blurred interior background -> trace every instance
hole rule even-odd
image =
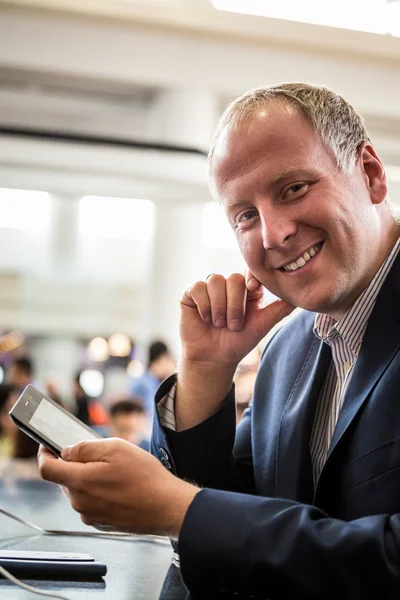
[[[86,395],[106,401],[124,394],[146,366],[148,347],[153,340],[164,340],[175,359],[179,358],[179,300],[186,286],[211,272],[228,273],[243,269],[243,262],[219,206],[213,202],[207,187],[206,154],[216,121],[228,102],[250,88],[268,83],[303,80],[330,86],[350,100],[364,116],[372,138],[388,170],[391,199],[400,206],[400,4],[399,0],[338,0],[332,4],[314,0],[44,0],[9,0],[0,4],[0,379],[7,380],[11,363],[18,357],[29,355],[34,363],[33,381],[56,391],[67,407],[73,405],[75,373],[85,371],[81,381]]]

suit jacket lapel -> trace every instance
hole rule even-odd
[[[358,412],[385,371],[393,358],[400,348],[400,255],[396,260],[380,292],[369,322],[359,356],[349,385],[332,439],[326,462],[324,466],[324,471],[331,455]]]
[[[277,496],[304,502],[311,502],[313,495],[313,479],[309,445],[315,409],[321,386],[331,359],[331,348],[315,337],[309,354],[285,404],[280,425],[280,433],[277,451]]]

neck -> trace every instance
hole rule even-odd
[[[352,295],[348,297],[344,303],[333,312],[326,313],[337,321],[341,319],[356,301],[362,293],[369,285],[383,264],[390,254],[400,237],[400,222],[397,222],[391,214],[390,219],[385,228],[385,235],[382,234],[381,243],[378,249],[377,258],[367,280],[362,281],[358,287],[354,291]]]

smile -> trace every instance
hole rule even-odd
[[[295,271],[305,266],[320,250],[324,242],[321,242],[311,247],[302,254],[297,260],[286,265],[281,268],[281,270],[288,271]]]

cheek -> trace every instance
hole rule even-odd
[[[237,239],[240,251],[247,265],[251,268],[256,268],[264,264],[264,251],[261,239],[257,236],[249,232],[237,235]]]

